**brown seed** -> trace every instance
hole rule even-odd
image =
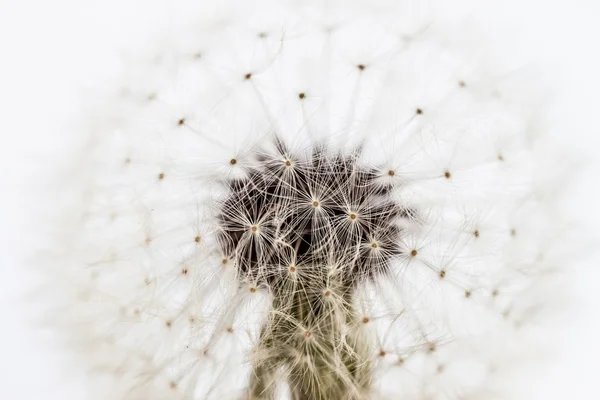
[[[412,258],[413,257],[417,256],[418,252],[416,249],[413,249],[410,254],[411,254]]]
[[[324,293],[324,296],[328,297],[332,295],[330,294],[332,294],[330,290],[326,290]]]
[[[285,166],[288,167],[290,167],[292,164],[290,160],[286,160],[285,162]]]
[[[258,231],[258,227],[256,226],[252,226],[251,229],[252,232],[256,232]]]
[[[194,240],[196,243],[200,243],[201,239],[201,238],[200,236],[196,236]]]
[[[473,233],[473,234],[477,239],[480,235],[480,234],[478,230],[475,230]]]
[[[498,154],[497,159],[500,161],[504,161],[504,158],[502,154]]]
[[[390,176],[394,176],[395,175],[395,171],[390,169],[388,172],[389,177]]]
[[[372,243],[371,246],[373,248],[378,248],[378,244],[376,243]]]
[[[416,110],[416,114],[420,114],[419,115],[423,114],[423,110],[421,108],[417,108]]]
[[[178,121],[178,125],[180,125],[180,126],[184,124],[185,123],[185,119],[183,118],[182,118]]]
[[[252,293],[255,293],[256,292],[256,288],[252,287],[248,290]]]
[[[172,321],[168,320],[165,322],[166,327],[169,328],[172,326]]]
[[[187,268],[183,268],[181,272],[184,276],[185,275],[188,273],[188,269]]]
[[[365,324],[366,324],[370,322],[370,321],[369,317],[365,316],[364,318],[363,316],[362,323]]]
[[[516,236],[516,229],[511,229],[511,236],[514,236],[512,237]]]
[[[315,200],[316,201],[313,201],[312,205],[314,206],[312,207],[316,207],[315,208],[319,206],[320,204],[319,202]]]
[[[237,159],[233,158],[230,160],[230,165],[236,165],[237,163]]]
[[[446,274],[447,273],[443,270],[441,270],[439,274],[440,278],[441,279],[445,278]]]
[[[304,334],[304,335],[306,338],[310,338],[312,336],[312,332],[310,331],[306,331]]]
[[[350,212],[349,217],[351,220],[356,220],[357,216],[355,213],[351,213]]]
[[[472,293],[470,292],[472,291],[465,291],[465,296],[466,298],[470,298]]]
[[[305,93],[299,93],[299,99],[301,99],[301,100],[305,98]]]
[[[385,357],[387,353],[386,352],[385,350],[381,349],[379,353],[379,357]]]
[[[249,80],[252,76],[252,74],[250,73],[248,73],[244,76],[246,80]]]
[[[445,171],[444,173],[444,177],[447,179],[450,179],[451,177],[451,173],[449,171]]]
[[[461,87],[465,87],[466,85],[465,81],[461,81],[463,80],[459,81],[459,86]]]
[[[292,266],[289,266],[289,271],[292,273],[296,272],[296,267],[294,265],[290,265]]]
[[[164,173],[160,173],[158,176],[159,181],[160,180],[163,180],[165,176],[165,175]]]
[[[176,389],[177,387],[177,383],[172,381],[171,381],[169,385],[171,389]]]
[[[224,266],[226,264],[228,263],[228,259],[227,258],[223,258],[221,262]]]
[[[357,68],[362,71],[365,70],[366,66],[364,64],[360,64],[356,66],[358,67]]]

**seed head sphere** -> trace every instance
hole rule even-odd
[[[52,256],[45,261],[46,293],[52,293],[52,323],[61,333],[78,369],[86,371],[91,399],[246,399],[349,400],[367,399],[440,400],[514,399],[515,373],[533,351],[538,318],[553,296],[546,290],[561,259],[556,241],[563,220],[554,205],[553,155],[538,116],[544,112],[524,80],[493,57],[475,36],[456,29],[457,18],[409,1],[261,1],[253,2],[190,2],[172,16],[168,28],[129,53],[122,73],[79,119],[78,133],[86,142],[73,157],[73,171],[62,178],[61,185],[78,199],[63,210]]]

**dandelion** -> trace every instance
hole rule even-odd
[[[553,258],[551,202],[543,193],[539,159],[544,156],[534,114],[516,100],[524,94],[476,59],[481,52],[451,44],[443,28],[399,5],[371,7],[355,3],[267,2],[224,5],[177,25],[170,39],[135,57],[129,73],[86,129],[89,141],[70,184],[80,190],[80,209],[70,209],[51,276],[65,303],[55,318],[78,353],[78,363],[87,367],[100,399],[468,399],[501,397],[511,383],[500,379],[502,368],[514,369],[508,354],[519,356],[528,345],[526,327],[535,322],[542,288],[557,260]]]

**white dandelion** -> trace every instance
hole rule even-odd
[[[512,382],[502,374],[513,372],[529,355],[536,321],[549,297],[543,293],[559,262],[560,215],[553,210],[552,171],[542,162],[551,155],[537,119],[539,111],[522,83],[483,57],[484,49],[452,39],[443,25],[410,3],[258,1],[191,8],[172,30],[132,57],[120,84],[80,126],[88,140],[66,185],[80,193],[79,205],[66,211],[48,284],[64,300],[51,319],[65,332],[99,399],[487,399],[505,396]]]

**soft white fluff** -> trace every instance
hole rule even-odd
[[[319,141],[347,154],[362,145],[361,162],[380,170],[382,184],[394,184],[393,198],[400,204],[420,210],[418,219],[407,221],[400,246],[408,256],[395,258],[390,274],[360,286],[355,293],[355,309],[370,321],[362,326],[370,340],[375,381],[368,396],[373,399],[489,399],[502,396],[512,383],[502,375],[503,367],[512,372],[533,349],[528,333],[548,296],[542,289],[559,259],[550,255],[560,218],[549,210],[547,156],[535,109],[523,82],[506,76],[506,70],[487,62],[485,49],[446,28],[415,5],[404,4],[304,1],[225,3],[192,11],[161,38],[149,40],[146,48],[132,55],[121,83],[94,113],[83,118],[84,133],[89,138],[68,184],[80,192],[80,207],[68,210],[50,276],[64,303],[55,316],[79,354],[78,362],[90,370],[98,399],[231,399],[244,397],[254,355],[250,352],[269,310],[270,294],[248,282],[240,287],[233,260],[225,260],[216,241],[218,202],[225,195],[221,180],[243,176],[275,132],[295,151],[302,152]],[[287,391],[281,378],[281,397]]]

